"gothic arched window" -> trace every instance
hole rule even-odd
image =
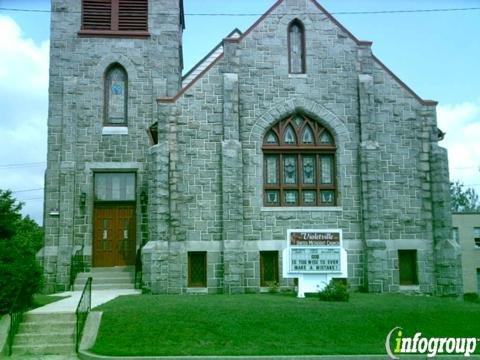
[[[113,64],[107,69],[105,77],[105,102],[104,106],[105,118],[104,124],[108,125],[127,125],[127,120],[128,78],[125,70],[120,64]]]
[[[336,147],[332,136],[328,130],[315,121],[303,115],[296,114],[277,123],[266,132],[263,143],[264,167],[264,206],[332,206],[336,204],[336,184],[335,157]]]
[[[289,73],[296,74],[301,74],[305,73],[305,32],[303,24],[297,19],[290,23],[288,30],[288,40],[289,62]]]

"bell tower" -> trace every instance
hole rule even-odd
[[[97,184],[102,174],[114,182],[123,177],[132,179],[114,191],[120,194],[128,189],[130,195],[117,197],[112,205],[120,207],[120,200],[127,201],[131,210],[131,224],[133,233],[128,237],[132,251],[138,249],[148,235],[141,230],[146,228],[146,215],[141,212],[140,195],[145,191],[147,164],[146,160],[149,144],[148,136],[145,130],[157,120],[155,98],[173,96],[180,90],[182,71],[182,35],[184,27],[183,0],[52,0],[49,88],[48,145],[48,162],[45,177],[45,244],[38,256],[44,267],[46,292],[68,289],[71,280],[72,256],[79,253],[87,268],[95,265],[95,233],[98,220],[95,215],[102,204]]]

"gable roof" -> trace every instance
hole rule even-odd
[[[223,40],[217,46],[213,48],[210,52],[187,72],[182,78],[182,88],[186,87],[191,82],[200,74],[214,62],[219,56],[223,54]],[[243,33],[236,27],[234,30],[227,35],[227,38],[239,38]]]
[[[169,98],[157,98],[157,101],[167,103],[174,102],[208,71],[215,63],[223,57],[223,41],[211,52],[203,59],[191,70],[184,76],[182,83],[182,89],[178,92],[176,96]],[[423,105],[430,106],[436,106],[438,102],[431,100],[424,100],[407,85],[401,80],[383,63],[374,55],[372,53],[373,60],[389,74],[395,81],[418,101]],[[360,40],[356,37],[337,20],[323,7],[315,0],[308,0],[316,6],[324,15],[344,32],[359,46],[371,46],[373,42]],[[268,16],[285,0],[277,0],[258,20],[243,33],[237,29],[241,35],[236,37],[227,37],[228,41],[236,42],[240,42],[244,39]],[[192,70],[207,60],[211,60],[206,64],[205,68],[187,82],[185,81],[187,76],[192,74]],[[210,57],[220,45],[222,47],[222,51],[218,53],[218,55]]]

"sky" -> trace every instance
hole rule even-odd
[[[480,0],[401,0],[396,1],[374,0],[319,0],[343,25],[359,39],[373,41],[373,53],[422,98],[438,101],[437,113],[439,126],[447,135],[440,144],[449,150],[450,180],[458,180],[480,192],[480,10],[436,12],[365,14],[341,14],[341,12],[364,12],[402,10],[480,8]],[[48,77],[50,13],[44,12],[8,11],[0,9],[0,189],[14,190],[14,196],[25,204],[22,212],[42,224],[44,175],[47,149]],[[184,35],[185,73],[235,27],[244,31],[273,4],[274,0],[185,0],[186,28]],[[50,10],[50,0],[0,0],[0,8]],[[195,16],[200,13],[253,14],[246,16]]]

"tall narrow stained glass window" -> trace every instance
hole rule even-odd
[[[267,184],[278,184],[278,155],[271,155],[266,157],[266,180]]]
[[[301,114],[295,115],[278,122],[267,131],[263,142],[264,164],[264,206],[334,206],[337,202],[335,159],[336,146],[333,137],[327,129],[317,122]]]
[[[332,159],[331,155],[322,155],[321,157],[320,155],[321,169],[321,183],[324,184],[331,184],[333,180],[333,176]]]
[[[315,160],[316,160],[314,155],[303,155],[302,158],[303,167],[302,171],[303,177],[303,184],[315,184]]]
[[[105,125],[122,126],[127,124],[127,101],[128,97],[127,74],[123,67],[118,64],[114,64],[107,70],[105,78]]]
[[[296,156],[285,155],[284,157],[283,155],[284,163],[284,183],[287,184],[295,184],[297,183],[296,179],[297,171],[297,160]]]
[[[289,62],[289,72],[293,74],[301,74],[305,73],[305,33],[303,24],[297,19],[290,23],[288,30],[288,40]]]

